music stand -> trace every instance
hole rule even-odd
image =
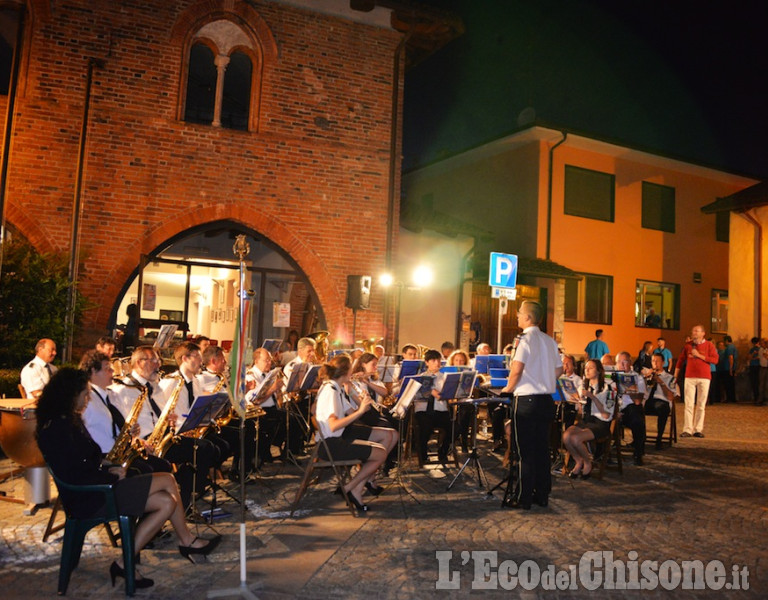
[[[290,438],[290,418],[291,414],[298,418],[305,429],[309,431],[309,423],[296,405],[295,401],[301,391],[305,391],[310,388],[305,388],[304,384],[307,379],[311,378],[308,383],[313,384],[316,380],[317,373],[319,370],[319,366],[303,362],[295,366],[290,375],[286,384],[283,399],[283,408],[285,412],[285,439],[282,457],[284,462],[289,462],[298,468],[301,468],[296,458],[290,450],[289,446]]]
[[[176,435],[181,435],[214,422],[223,409],[230,404],[229,395],[225,392],[198,396],[193,402],[188,413],[180,415],[185,418]],[[194,517],[200,517],[210,525],[212,524],[216,502],[216,495],[218,490],[222,491],[231,499],[239,503],[238,499],[233,496],[226,490],[217,484],[215,480],[211,481],[212,492],[211,507],[208,520],[198,514],[196,506],[197,494],[196,490],[198,437],[193,437],[193,486],[192,513]]]
[[[485,399],[472,399],[471,395],[477,374],[474,370],[454,373],[447,373],[441,397],[452,398],[455,410],[462,405],[471,405],[473,409],[472,442],[472,450],[447,488],[449,492],[471,461],[475,468],[478,480],[478,487],[485,488],[487,492],[489,487],[487,477],[480,462],[477,450],[477,417],[478,409],[477,404],[488,401]],[[482,483],[485,478],[485,484]]]
[[[393,485],[397,485],[399,489],[402,501],[402,492],[405,491],[416,503],[421,504],[420,502],[409,488],[408,483],[412,484],[424,493],[427,493],[425,489],[411,481],[406,481],[406,471],[405,462],[403,454],[405,422],[406,418],[413,418],[411,409],[413,401],[421,387],[421,383],[415,379],[411,377],[401,389],[401,392],[396,403],[390,410],[390,414],[398,420],[398,431],[399,435],[398,446],[398,460],[396,476],[387,488]]]

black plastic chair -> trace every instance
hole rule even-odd
[[[58,595],[65,595],[72,572],[78,565],[85,537],[88,531],[97,526],[115,521],[119,524],[125,571],[125,587],[126,595],[133,596],[135,592],[135,574],[134,537],[137,518],[132,516],[119,514],[112,484],[86,485],[74,485],[63,482],[50,470],[60,494],[63,489],[71,494],[94,493],[102,493],[105,498],[103,515],[86,518],[73,517],[65,504],[64,509],[66,516],[59,574]]]

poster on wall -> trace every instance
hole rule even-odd
[[[273,327],[290,327],[290,303],[273,302]]]
[[[154,284],[144,283],[142,293],[142,311],[154,311],[156,306],[156,298],[157,286]]]

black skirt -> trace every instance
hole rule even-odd
[[[610,421],[604,421],[591,415],[583,418],[580,422],[575,424],[576,427],[592,431],[595,439],[610,436]]]
[[[124,478],[120,480],[114,485],[117,507],[120,514],[130,515],[139,517],[144,514],[152,480],[153,474],[143,474],[137,476]]]
[[[367,443],[355,443],[352,441],[339,437],[325,438],[327,445],[333,459],[338,461],[343,460],[360,460],[365,463],[369,458],[373,447]],[[319,451],[319,455],[322,459],[327,460],[327,456],[322,445]]]

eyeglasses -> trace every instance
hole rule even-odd
[[[155,357],[146,357],[138,359],[139,362],[159,362],[159,359]]]

